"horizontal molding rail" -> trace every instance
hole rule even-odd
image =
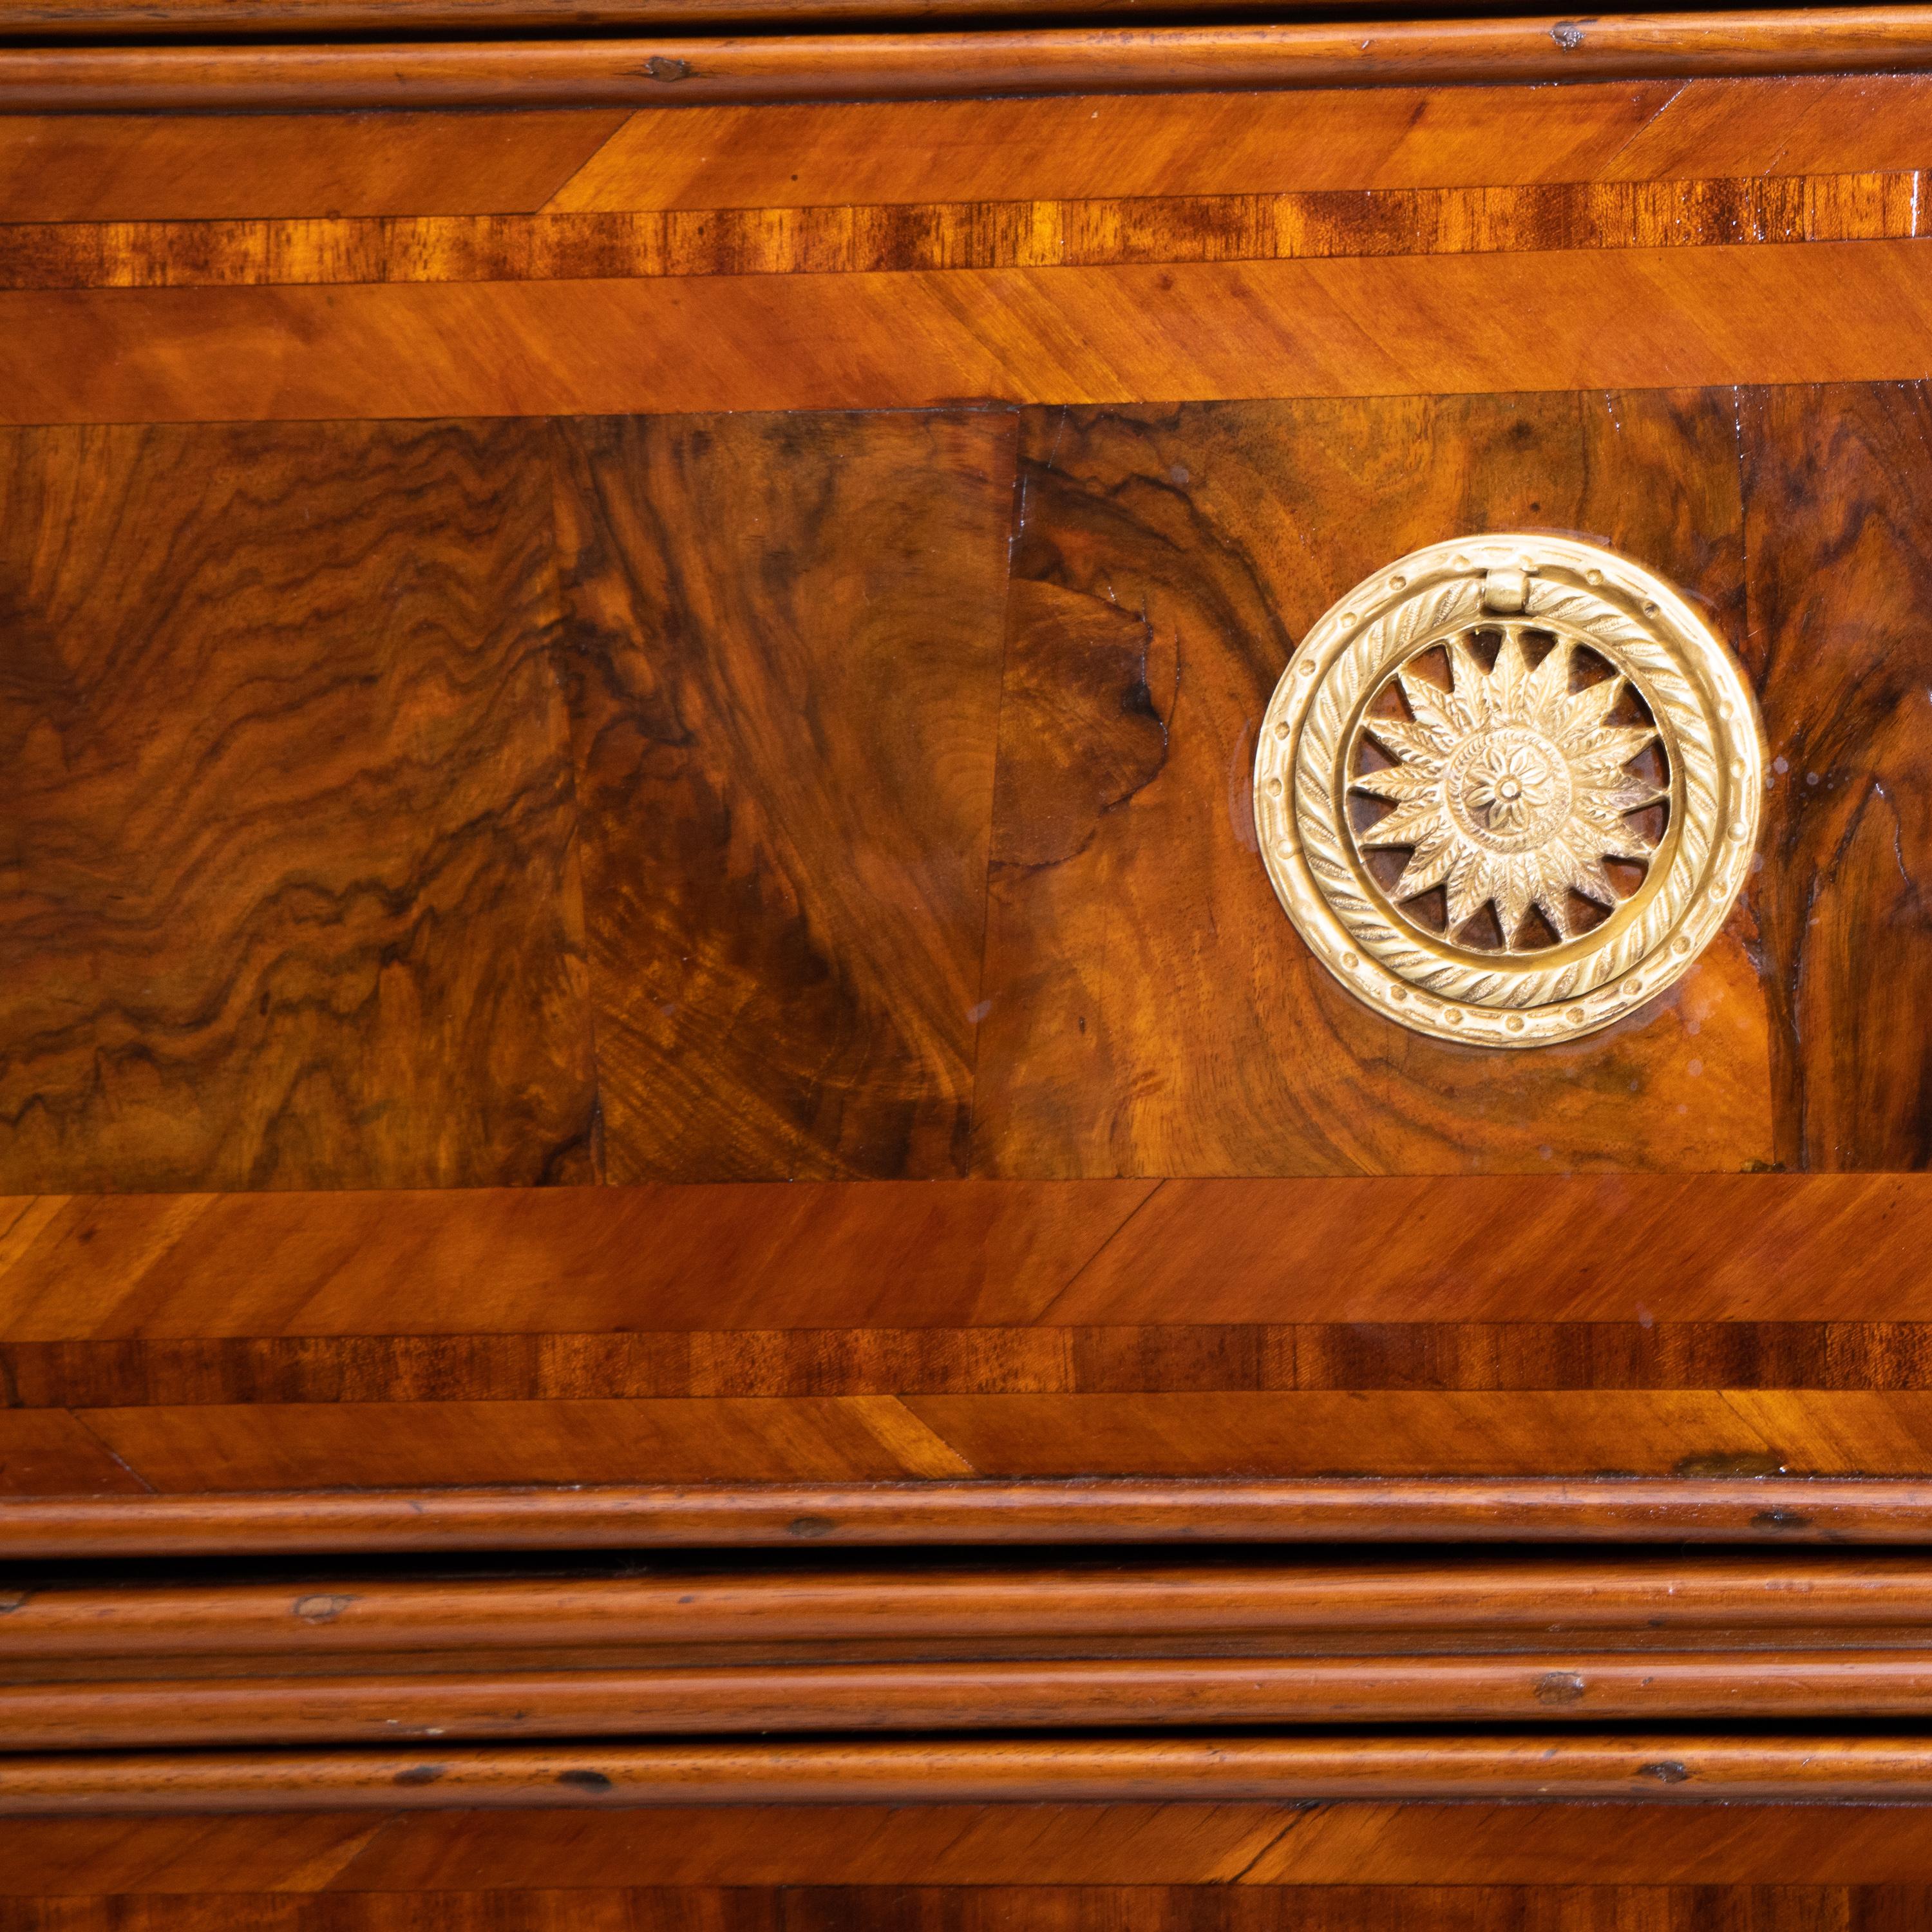
[[[0,1684],[0,1742],[14,1750],[64,1751],[363,1744],[534,1738],[1191,1728],[1200,1726],[1535,1724],[1932,1721],[1932,1650],[1915,1650],[1639,1654],[1552,1650],[1511,1656],[1381,1655],[839,1664],[772,1662],[730,1666],[383,1672],[364,1675],[82,1680]]]
[[[1899,71],[1932,68],[1932,7],[1907,7],[1384,22],[926,32],[300,45],[0,46],[0,111],[56,112],[608,106],[1092,93]]]
[[[1048,1642],[1058,1646],[1214,1644],[1253,1653],[1310,1640],[1360,1649],[1486,1640],[1518,1651],[1561,1630],[1570,1643],[1630,1640],[1669,1648],[1711,1636],[1787,1647],[1863,1642],[1856,1633],[1932,1630],[1932,1556],[1885,1552],[1858,1556],[1809,1551],[1604,1559],[1590,1556],[1358,1563],[1286,1558],[1279,1566],[1108,1563],[1085,1568],[912,1567],[803,1570],[793,1565],[710,1574],[668,1562],[659,1575],[393,1580],[322,1574],[301,1581],[0,1588],[0,1670],[26,1660],[110,1660],[132,1675],[140,1659],[270,1660],[292,1666],[394,1652],[442,1670],[466,1652],[688,1646]]]
[[[1140,0],[11,0],[0,15],[0,40],[32,42],[111,40],[146,42],[182,38],[311,38],[336,35],[572,34],[623,31],[638,34],[682,33],[707,28],[796,32],[806,28],[846,29],[893,26],[932,28],[1023,19],[1032,23],[1132,18],[1138,10],[1220,20],[1245,17],[1333,19],[1387,10],[1387,0],[1162,0],[1143,8]],[[1449,0],[1445,14],[1504,14],[1512,10],[1494,0]]]
[[[1346,1478],[1329,1480],[931,1480],[830,1484],[653,1485],[19,1497],[0,1499],[0,1559],[446,1551],[960,1544],[1622,1541],[1932,1544],[1932,1480],[1823,1478]]]
[[[992,1742],[976,1739],[698,1744],[458,1747],[421,1756],[393,1750],[0,1756],[0,1815],[554,1808],[592,1808],[760,1803],[1300,1802],[1320,1799],[1819,1802],[1924,1802],[1932,1798],[1932,1736],[1711,1738],[1661,1732],[1629,1736],[1133,1738]]]

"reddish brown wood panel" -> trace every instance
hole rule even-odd
[[[0,290],[203,289],[837,273],[1647,249],[1910,238],[1918,232],[1920,204],[1932,190],[1932,170],[1885,172],[1469,188],[1332,190],[1209,196],[850,206],[634,212],[20,224],[0,226]]]
[[[1294,641],[1334,598],[1387,560],[1451,531],[1537,526],[1588,530],[1662,570],[1734,632],[1743,573],[1734,423],[1728,398],[1646,394],[1038,413],[1026,418],[1022,523],[1016,554],[976,1115],[975,1159],[983,1172],[1008,1174],[1296,1173],[1752,1166],[1772,1157],[1766,1018],[1739,923],[1672,996],[1592,1040],[1500,1060],[1392,1029],[1336,987],[1291,933],[1257,859],[1249,795],[1255,728]]]
[[[972,1467],[890,1395],[777,1401],[691,1399],[658,1402],[394,1402],[272,1407],[208,1406],[89,1412],[82,1420],[145,1485],[164,1491],[351,1486],[418,1480],[431,1485],[614,1480],[760,1481],[792,1474],[832,1480],[970,1475]],[[39,1493],[59,1492],[55,1479],[34,1478]]]
[[[1932,89],[1923,76],[1888,76],[1585,83],[1553,89],[1472,86],[1448,92],[1402,86],[1358,90],[830,104],[639,110],[552,199],[551,208],[577,211],[1259,194],[1298,190],[1397,188],[1665,178],[1712,171],[1756,175],[1932,166],[1926,116]]]
[[[79,1420],[60,1409],[0,1408],[0,1494],[28,1496],[58,1492],[142,1493],[148,1487]]]
[[[1345,1390],[1911,1390],[1924,1388],[1932,1357],[1932,1324],[1628,1322],[1374,1322],[948,1328],[854,1327],[616,1334],[368,1335],[0,1344],[0,1371],[21,1405],[122,1407],[293,1403],[824,1397],[897,1395],[1089,1395]]]
[[[338,1402],[124,1407],[80,1411],[80,1420],[139,1481],[161,1492],[491,1484],[783,1483],[968,1476],[1057,1478],[1132,1475],[1210,1478],[1539,1474],[1921,1476],[1932,1468],[1932,1400],[1922,1390],[1504,1390],[1474,1392],[1396,1388],[1357,1390],[980,1394],[593,1400]],[[61,1466],[21,1482],[36,1494],[75,1493],[74,1471]]]
[[[1918,379],[1926,375],[1932,302],[1912,239],[1844,243],[1256,262],[339,287],[4,292],[0,294],[0,414],[28,423],[934,407],[972,398],[1052,404],[1306,396],[1352,397]]]
[[[557,612],[543,452],[521,426],[261,430],[136,428],[12,433],[0,445],[0,591],[10,646],[0,704],[0,811],[12,833],[0,890],[0,1178],[12,1189],[459,1184],[589,1178],[592,1097],[565,724],[549,656]]]
[[[1431,1178],[772,1185],[612,1187],[585,1196],[532,1190],[32,1198],[0,1204],[0,1341],[64,1346],[77,1366],[88,1342],[546,1334],[635,1344],[670,1336],[755,1334],[738,1366],[753,1376],[793,1331],[820,1352],[838,1330],[869,1333],[910,1364],[973,1348],[968,1330],[1040,1327],[1090,1330],[1071,1358],[1051,1336],[1022,1360],[1095,1375],[1143,1328],[1178,1376],[1216,1328],[1238,1324],[1358,1326],[1366,1367],[1371,1329],[1433,1324],[1755,1324],[1801,1330],[1828,1322],[1864,1329],[1876,1349],[1888,1325],[1932,1320],[1932,1294],[1918,1262],[1932,1233],[1932,1180],[1912,1175],[1532,1176]],[[1657,1334],[1651,1351],[1669,1360],[1671,1337]]]
[[[1771,391],[1752,397],[1741,418],[1750,578],[1744,652],[1762,692],[1774,781],[1754,898],[1771,1007],[1779,1161],[1813,1168],[1918,1168],[1932,1160],[1932,1045],[1924,1022],[1924,991],[1932,972],[1932,923],[1919,882],[1932,862],[1932,818],[1924,774],[1932,716],[1932,649],[1922,615],[1932,584],[1927,538],[1932,503],[1932,394],[1923,383],[1881,388]]]
[[[559,518],[605,1156],[613,1181],[947,1175],[966,1168],[1013,482],[1014,423],[1006,414],[582,424],[563,432]]]
[[[494,1910],[536,1909],[528,1887],[532,1871],[580,1912],[600,1910],[599,1888],[871,1885],[1024,1887],[1012,1905],[1046,1900],[1051,1886],[1115,1886],[1129,1861],[1138,1886],[1198,1886],[1190,1906],[1205,1911],[1232,1880],[1260,1888],[1271,1931],[1288,1898],[1275,1887],[1814,1885],[1921,1887],[1932,1881],[1932,1833],[1924,1807],[1606,1806],[1340,1803],[1288,1810],[1268,1804],[798,1805],[572,1813],[554,1810],[0,1820],[0,1897],[72,1900],[60,1908],[90,1927],[108,1894],[137,1895],[146,1915],[184,1894],[208,1893],[254,1924],[322,1893],[349,1926],[361,1910],[448,1912],[466,1897]],[[1877,1921],[1888,1932],[1916,1922]]]
[[[1901,1932],[1925,1904],[1924,1894],[1861,1888],[1765,1888],[1734,1893],[1711,1888],[1564,1886],[1532,1891],[1490,1883],[1456,1888],[1379,1888],[1364,1886],[1220,1893],[1100,1884],[1084,1891],[1024,1884],[1013,1888],[838,1888],[818,1880],[792,1891],[597,1888],[589,1892],[520,1891],[513,1895],[518,1932],[1001,1932],[1016,1924],[1052,1932],[1271,1932],[1287,1923],[1304,1932]],[[428,1910],[448,1932],[495,1932],[503,1920],[496,1901],[458,1893],[296,1900],[275,1896],[117,1900],[92,1897],[60,1904],[0,1906],[3,1932],[224,1932],[244,1921],[268,1932],[409,1932]]]
[[[288,216],[494,213],[535,209],[562,188],[626,118],[620,110],[541,113],[424,114],[171,117],[112,114],[0,116],[0,221],[33,223]]]

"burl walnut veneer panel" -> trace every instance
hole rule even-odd
[[[1750,604],[1740,650],[1759,687],[1773,758],[1760,871],[1752,891],[1772,1029],[1778,1161],[1792,1168],[1921,1168],[1932,1161],[1932,1039],[1925,999],[1932,980],[1932,921],[1923,886],[1932,859],[1932,637],[1924,616],[1932,592],[1932,393],[1917,385],[1766,390],[1744,398],[1738,421],[1744,470]]]
[[[1583,530],[1660,568],[1733,635],[1742,618],[1744,563],[1734,411],[1728,395],[1646,394],[1031,412],[1026,416],[976,1108],[975,1160],[988,1174],[1064,1175],[1753,1167],[1772,1158],[1767,1021],[1742,920],[1713,946],[1688,980],[1630,1020],[1588,1039],[1503,1056],[1436,1042],[1390,1024],[1340,989],[1293,936],[1261,866],[1250,804],[1255,728],[1294,643],[1342,589],[1445,532],[1524,527]]]
[[[966,1168],[1013,482],[1014,418],[1005,412],[960,414],[577,423],[560,429],[560,528],[606,1162],[612,1181],[948,1175]]]
[[[562,701],[549,658],[556,616],[547,468],[538,432],[521,425],[438,425],[16,430],[0,440],[0,1184],[19,1190],[453,1185],[589,1179],[592,1096],[572,842],[572,778]]]

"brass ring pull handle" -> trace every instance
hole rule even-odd
[[[1255,768],[1255,813],[1262,853],[1276,892],[1304,940],[1348,990],[1403,1024],[1448,1040],[1528,1046],[1588,1033],[1628,1013],[1681,976],[1724,923],[1750,867],[1764,782],[1762,738],[1750,688],[1729,650],[1682,598],[1656,575],[1606,550],[1550,536],[1509,532],[1446,543],[1414,552],[1347,593],[1314,625],[1281,676],[1265,714]]]

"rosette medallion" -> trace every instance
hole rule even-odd
[[[1517,1047],[1583,1034],[1626,1014],[1679,977],[1724,924],[1750,867],[1764,781],[1760,730],[1750,687],[1725,645],[1670,585],[1630,560],[1580,542],[1508,533],[1436,545],[1406,556],[1340,598],[1310,632],[1281,676],[1264,717],[1256,760],[1254,806],[1262,852],[1276,891],[1304,940],[1350,991],[1405,1025],[1445,1038]]]

